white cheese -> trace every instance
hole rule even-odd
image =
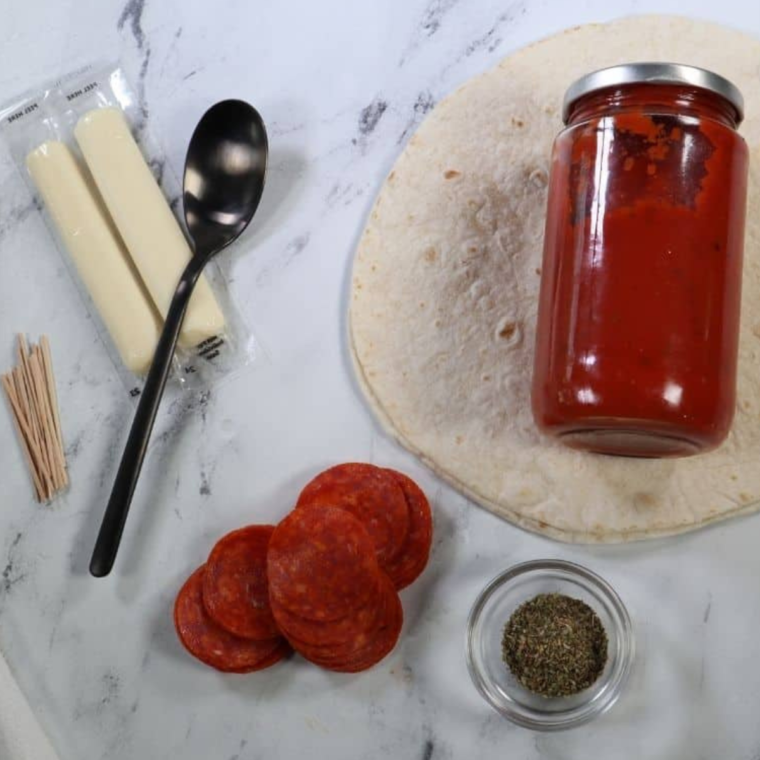
[[[75,136],[104,201],[159,312],[165,317],[181,275],[192,255],[189,245],[163,194],[133,137],[121,110],[114,108],[92,110],[81,117],[75,128]],[[206,279],[201,277],[191,299],[180,336],[180,345],[190,348],[222,332],[225,324],[222,312]]]
[[[30,153],[26,159],[26,165],[63,242],[109,333],[125,365],[135,374],[144,374],[150,366],[160,332],[160,319],[132,264],[128,254],[99,199],[96,191],[69,149],[62,142],[48,141]]]

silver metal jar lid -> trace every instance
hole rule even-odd
[[[742,94],[734,84],[725,78],[713,72],[697,67],[674,63],[652,62],[640,62],[614,66],[592,72],[575,81],[568,89],[564,97],[562,113],[563,121],[567,123],[571,107],[581,97],[598,90],[628,84],[646,83],[665,84],[684,84],[716,93],[726,99],[737,111],[737,124],[744,118],[744,102]]]

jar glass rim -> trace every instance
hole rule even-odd
[[[676,63],[654,62],[639,62],[618,65],[590,72],[574,82],[565,93],[562,110],[563,121],[567,123],[572,106],[582,97],[602,89],[628,84],[676,84],[687,85],[714,93],[722,97],[730,103],[737,112],[737,124],[742,121],[744,114],[744,100],[740,91],[731,81],[716,73],[699,67]]]

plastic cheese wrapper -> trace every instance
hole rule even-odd
[[[16,163],[43,212],[69,270],[73,274],[105,345],[129,392],[139,394],[140,380],[149,368],[160,331],[181,274],[193,253],[172,207],[180,201],[179,182],[166,170],[166,161],[147,129],[144,106],[139,102],[119,67],[94,65],[21,97],[0,109],[0,130]],[[235,309],[219,268],[212,263],[198,282],[181,330],[173,376],[180,381],[204,387],[259,358],[256,343]]]

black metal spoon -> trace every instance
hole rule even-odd
[[[171,304],[142,393],[92,556],[89,572],[96,577],[106,576],[112,569],[133,495],[170,368],[178,337],[193,289],[203,269],[211,258],[238,238],[254,216],[263,192],[268,154],[268,141],[263,119],[252,106],[240,100],[227,100],[216,104],[205,113],[192,136],[186,157],[183,196],[185,220],[194,245],[194,255],[182,275]]]

